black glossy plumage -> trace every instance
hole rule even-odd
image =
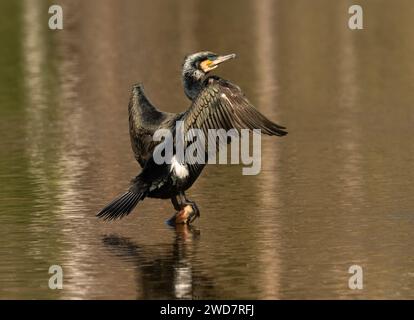
[[[155,146],[160,142],[154,142],[152,138],[155,131],[161,128],[168,129],[174,132],[176,121],[180,120],[184,122],[184,133],[191,129],[201,129],[207,137],[208,129],[258,129],[264,134],[280,136],[287,134],[283,127],[269,120],[254,108],[242,92],[239,87],[221,78],[214,76],[207,77],[205,73],[200,69],[200,61],[214,56],[209,52],[203,52],[187,57],[183,67],[183,76],[185,92],[192,102],[190,108],[183,113],[173,114],[160,111],[152,105],[145,95],[141,85],[134,85],[129,105],[129,124],[131,143],[135,157],[143,169],[141,173],[134,179],[131,188],[104,208],[97,216],[110,220],[122,217],[130,213],[138,203],[146,197],[167,199],[182,195],[194,183],[201,173],[205,165],[201,164],[185,164],[190,174],[184,178],[178,178],[171,169],[169,164],[157,165],[152,157]],[[193,141],[186,141],[187,145]],[[187,203],[194,203],[188,200]]]
[[[129,118],[129,129],[132,149],[136,159],[143,169],[147,160],[152,156],[153,150],[157,143],[152,138],[155,131],[160,128],[171,128],[174,124],[178,114],[174,114],[160,111],[151,103],[145,95],[142,84],[138,84],[133,86],[132,92],[128,106]]]

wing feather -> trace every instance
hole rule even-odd
[[[210,78],[207,85],[195,100],[190,108],[185,114],[183,118],[184,122],[184,132],[188,132],[191,129],[201,129],[206,135],[209,129],[224,129],[227,131],[231,129],[235,129],[239,130],[244,129],[261,129],[261,132],[268,135],[282,136],[287,134],[286,128],[275,123],[268,119],[257,110],[253,106],[238,87],[222,79]]]
[[[151,157],[154,149],[160,142],[153,140],[153,135],[156,130],[163,126],[168,127],[169,125],[178,115],[164,112],[156,108],[145,95],[142,84],[137,84],[133,86],[128,107],[129,115],[129,128],[131,144],[134,155],[136,159],[143,168],[150,157]]]

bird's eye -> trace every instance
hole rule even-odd
[[[217,59],[217,56],[210,56],[207,58],[211,61],[213,61]]]

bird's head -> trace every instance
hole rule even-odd
[[[184,62],[182,71],[183,75],[184,87],[186,95],[192,100],[197,94],[201,88],[201,84],[207,73],[215,69],[222,63],[236,57],[236,54],[223,55],[219,55],[215,53],[207,51],[203,51],[186,56]]]
[[[186,56],[184,62],[183,69],[183,73],[192,73],[196,72],[199,76],[204,75],[209,72],[215,69],[222,63],[231,59],[235,58],[236,56],[235,54],[223,55],[219,55],[215,53],[207,51],[203,51]]]

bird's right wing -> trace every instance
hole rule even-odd
[[[133,85],[133,88],[128,107],[129,113],[129,129],[132,148],[136,159],[143,168],[150,157],[155,147],[159,142],[153,140],[153,133],[164,123],[171,119],[173,119],[175,115],[170,113],[160,111],[149,101],[144,92],[142,84]]]

